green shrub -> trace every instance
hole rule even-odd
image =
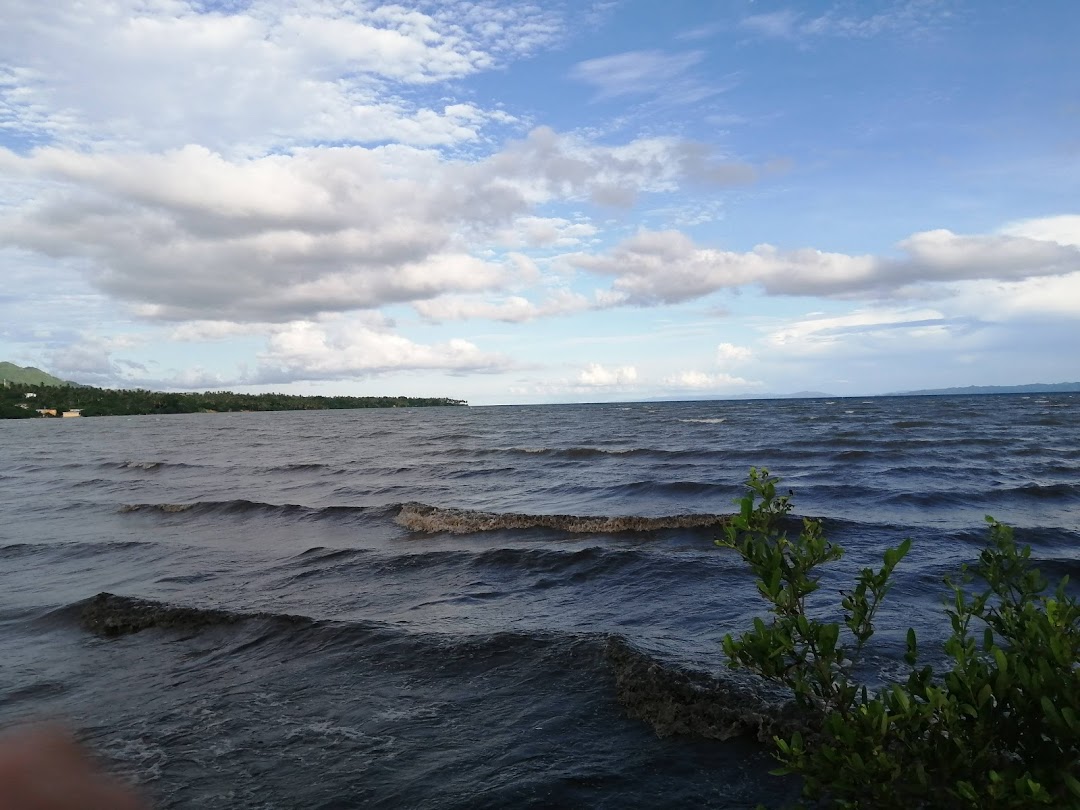
[[[1049,596],[1047,581],[1029,564],[1030,547],[1017,548],[1011,528],[988,518],[990,538],[975,565],[944,581],[952,593],[946,611],[953,629],[944,649],[951,666],[943,675],[919,666],[916,633],[908,628],[905,660],[911,671],[906,681],[871,690],[858,681],[853,669],[874,633],[874,618],[889,588],[893,570],[911,548],[910,540],[885,551],[881,569],[864,569],[832,610],[832,621],[818,618],[825,606],[807,601],[820,587],[819,566],[841,558],[843,549],[825,539],[818,521],[804,520],[798,537],[791,539],[780,526],[791,509],[790,495],[777,495],[778,478],[753,468],[747,481],[748,493],[717,544],[735,549],[752,568],[772,619],[755,619],[751,631],[723,640],[728,662],[787,686],[806,715],[809,732],[774,741],[781,772],[802,776],[805,797],[843,808],[1080,808],[1080,606],[1066,591],[1066,577]]]

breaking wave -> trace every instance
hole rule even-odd
[[[670,529],[716,528],[726,521],[726,516],[715,514],[687,514],[662,517],[549,515],[516,513],[502,513],[430,506],[420,503],[407,503],[401,506],[395,522],[413,532],[463,534],[511,529],[551,529],[573,533],[600,533],[645,532]]]
[[[153,630],[189,634],[256,621],[263,622],[256,644],[274,637],[281,643],[302,647],[315,642],[321,647],[336,640],[351,646],[362,640],[383,640],[404,659],[437,652],[446,667],[465,662],[472,668],[486,660],[502,660],[510,655],[524,664],[559,658],[562,665],[593,670],[596,677],[609,679],[617,700],[630,717],[647,723],[661,737],[680,735],[720,740],[747,735],[762,741],[808,728],[786,695],[750,676],[734,674],[712,675],[665,662],[636,647],[629,639],[617,634],[532,632],[503,632],[460,636],[409,632],[371,622],[324,622],[293,614],[247,613],[208,608],[177,606],[158,601],[103,593],[53,612],[53,619],[73,621],[85,631],[107,639]],[[241,655],[247,644],[233,650]]]

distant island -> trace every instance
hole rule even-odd
[[[1080,393],[1080,382],[1049,383],[1047,384],[1039,383],[1010,386],[973,386],[918,390],[902,392],[898,392],[888,396],[918,396],[951,395],[1006,394],[1070,393]]]
[[[348,409],[447,406],[466,406],[467,401],[449,398],[389,396],[382,397],[304,396],[278,393],[260,394],[244,394],[226,391],[195,393],[158,392],[140,389],[106,389],[80,385],[59,379],[33,367],[21,368],[10,363],[0,363],[0,418],[77,417],[224,412]]]

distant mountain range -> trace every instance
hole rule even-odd
[[[0,385],[8,384],[58,386],[80,386],[79,383],[63,380],[32,366],[22,367],[6,361],[0,363]]]
[[[1010,386],[973,386],[918,390],[899,392],[889,395],[900,396],[931,395],[953,395],[1051,393],[1080,393],[1080,382],[1049,383],[1039,383]]]

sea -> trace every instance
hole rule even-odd
[[[63,722],[111,769],[160,808],[665,808],[777,806],[796,798],[799,784],[769,774],[774,765],[758,736],[729,721],[732,711],[752,717],[776,695],[726,664],[720,642],[765,612],[751,575],[735,553],[714,544],[752,466],[768,468],[793,494],[794,514],[818,519],[847,554],[826,573],[815,609],[826,616],[845,583],[907,537],[914,546],[899,568],[864,669],[871,684],[901,673],[904,632],[914,626],[929,658],[946,634],[943,578],[975,559],[986,540],[986,514],[1012,525],[1047,578],[1080,574],[1080,394],[1032,394],[233,413],[0,421],[0,727],[45,720]]]

